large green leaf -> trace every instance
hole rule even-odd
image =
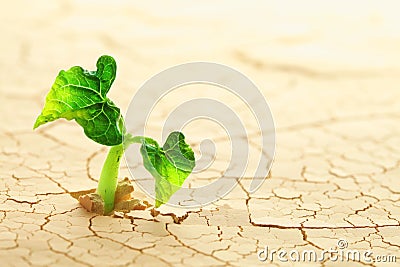
[[[160,147],[154,139],[146,138],[142,140],[141,152],[145,168],[150,172],[155,179],[156,205],[154,206],[158,207],[162,204],[166,203],[175,192],[180,189],[185,180],[192,171],[195,165],[195,161],[194,154],[189,145],[185,143],[185,138],[183,134],[179,132],[172,132],[168,137],[163,147]]]
[[[69,120],[75,119],[77,123],[83,127],[86,136],[98,143],[110,146],[121,144],[124,132],[123,120],[118,107],[106,96],[116,76],[116,61],[110,56],[101,56],[96,63],[97,71],[88,71],[78,66],[73,67],[66,71],[62,70],[58,75],[53,85],[46,98],[45,106],[34,124],[34,129],[46,123],[62,118]]]

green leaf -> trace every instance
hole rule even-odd
[[[163,147],[160,147],[157,142],[149,138],[142,138],[142,145],[140,150],[142,155],[145,168],[150,172],[155,179],[156,205],[154,206],[158,207],[162,204],[166,203],[175,192],[180,189],[185,180],[192,171],[195,165],[195,161],[194,154],[189,145],[185,143],[185,138],[183,134],[179,132],[172,132],[168,137]]]
[[[124,132],[123,120],[118,107],[106,96],[116,76],[116,61],[110,56],[101,56],[96,63],[97,71],[88,71],[78,66],[73,67],[66,71],[62,70],[58,75],[53,85],[46,98],[45,106],[34,124],[34,129],[46,123],[62,118],[69,120],[74,120],[83,127],[86,136],[98,143],[110,146],[121,144]]]

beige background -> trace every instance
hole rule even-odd
[[[400,78],[400,7],[397,1],[259,1],[238,3],[231,1],[204,1],[200,3],[176,1],[145,2],[141,1],[15,1],[3,3],[0,13],[0,87],[1,103],[0,146],[0,260],[2,266],[130,266],[208,266],[212,265],[251,266],[260,264],[255,252],[267,245],[272,249],[314,249],[318,251],[335,247],[338,239],[348,240],[349,249],[373,250],[374,255],[400,255],[400,126]],[[75,65],[94,70],[96,58],[103,54],[114,55],[118,64],[118,73],[110,97],[125,111],[132,96],[144,81],[162,69],[188,61],[210,61],[229,65],[243,72],[259,86],[271,107],[277,128],[277,150],[271,176],[255,194],[249,195],[246,190],[251,177],[245,177],[228,197],[200,210],[173,210],[165,205],[163,212],[175,211],[179,216],[189,215],[180,225],[174,224],[169,216],[161,216],[155,221],[145,212],[132,212],[124,218],[101,217],[85,212],[67,192],[94,188],[106,152],[104,148],[88,140],[73,122],[58,121],[33,133],[32,125],[42,106],[44,98],[59,70]],[[223,150],[226,139],[222,132],[195,125],[186,135],[198,154],[197,144],[201,138],[214,134]],[[187,181],[199,186],[218,176],[229,155],[221,153],[216,166],[203,174],[194,175]],[[157,139],[163,115],[177,98],[170,98],[152,120],[152,135]],[[260,153],[258,141],[253,139],[252,148]],[[245,116],[246,110],[239,105],[236,112]],[[275,265],[291,265],[276,261]],[[235,106],[235,99],[226,102]],[[128,174],[125,167],[121,176]],[[382,267],[390,264],[375,263]],[[328,261],[324,265],[335,265]]]

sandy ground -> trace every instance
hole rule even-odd
[[[0,126],[0,266],[244,266],[267,265],[257,259],[257,251],[267,245],[272,249],[312,249],[319,251],[336,247],[339,239],[347,240],[349,249],[372,250],[375,255],[395,255],[400,262],[400,104],[400,29],[399,4],[395,1],[292,1],[261,1],[245,5],[224,1],[207,1],[198,6],[191,2],[180,2],[84,1],[14,1],[3,3],[0,13],[0,86],[2,122]],[[60,121],[33,133],[32,125],[43,104],[44,97],[59,70],[78,64],[92,70],[98,57],[103,54],[115,55],[118,65],[118,76],[109,96],[126,111],[130,99],[144,81],[161,70],[180,63],[199,60],[223,63],[242,71],[259,86],[271,107],[276,122],[277,150],[271,176],[255,194],[246,192],[251,177],[247,177],[225,198],[200,210],[190,211],[182,224],[175,224],[168,215],[155,220],[146,212],[131,212],[127,218],[113,218],[88,214],[68,193],[94,187],[107,150],[88,140],[73,122]],[[220,169],[212,169],[208,173],[189,178],[189,183],[200,183],[219,176]],[[211,132],[200,126],[190,141],[196,147],[196,137],[207,137]],[[155,135],[162,119],[156,116],[152,121]],[[335,265],[340,263],[327,260],[314,265]],[[350,267],[371,263],[345,262]],[[223,143],[227,136],[217,134],[218,142]],[[378,266],[392,266],[393,263],[372,263]],[[293,265],[275,260],[274,265]],[[258,151],[257,141],[253,141],[253,149]],[[121,177],[129,174],[124,167]]]

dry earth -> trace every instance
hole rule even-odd
[[[318,251],[336,247],[338,239],[346,239],[349,249],[373,250],[374,255],[395,255],[399,263],[400,235],[400,29],[399,4],[395,1],[269,1],[237,4],[230,1],[207,1],[198,6],[192,2],[74,1],[14,1],[3,3],[0,13],[0,86],[2,122],[0,126],[0,266],[244,266],[267,265],[258,261],[256,252],[267,244],[270,249],[314,249]],[[95,187],[106,149],[88,140],[73,122],[60,121],[33,132],[32,125],[43,104],[44,97],[59,70],[77,64],[93,70],[97,56],[105,53],[115,56],[119,70],[110,97],[125,110],[135,92],[146,79],[163,69],[184,62],[200,60],[223,63],[242,71],[257,84],[270,104],[276,123],[277,149],[271,176],[256,193],[248,195],[247,190],[251,176],[247,177],[225,198],[200,210],[189,211],[182,224],[175,224],[169,216],[160,216],[155,220],[145,211],[131,212],[126,218],[111,218],[87,213],[68,193]],[[216,130],[194,126],[185,134],[195,148],[201,138],[214,137],[217,146],[224,146],[227,137]],[[187,179],[192,186],[208,182],[222,172],[220,168],[228,158],[222,155],[210,170]],[[163,116],[155,116],[150,122],[156,139]],[[166,103],[159,114],[164,114],[181,99],[179,95]],[[394,263],[345,262],[349,265],[390,266]],[[185,216],[185,211],[164,206],[163,212],[175,211]],[[314,265],[336,266],[337,262],[325,261]],[[256,135],[252,141],[252,150],[259,151]],[[196,96],[193,90],[184,94],[188,98]],[[237,107],[237,114],[245,114],[246,110]],[[292,265],[274,260],[274,265]],[[125,167],[121,176],[129,175]],[[138,189],[135,194],[145,197]]]

